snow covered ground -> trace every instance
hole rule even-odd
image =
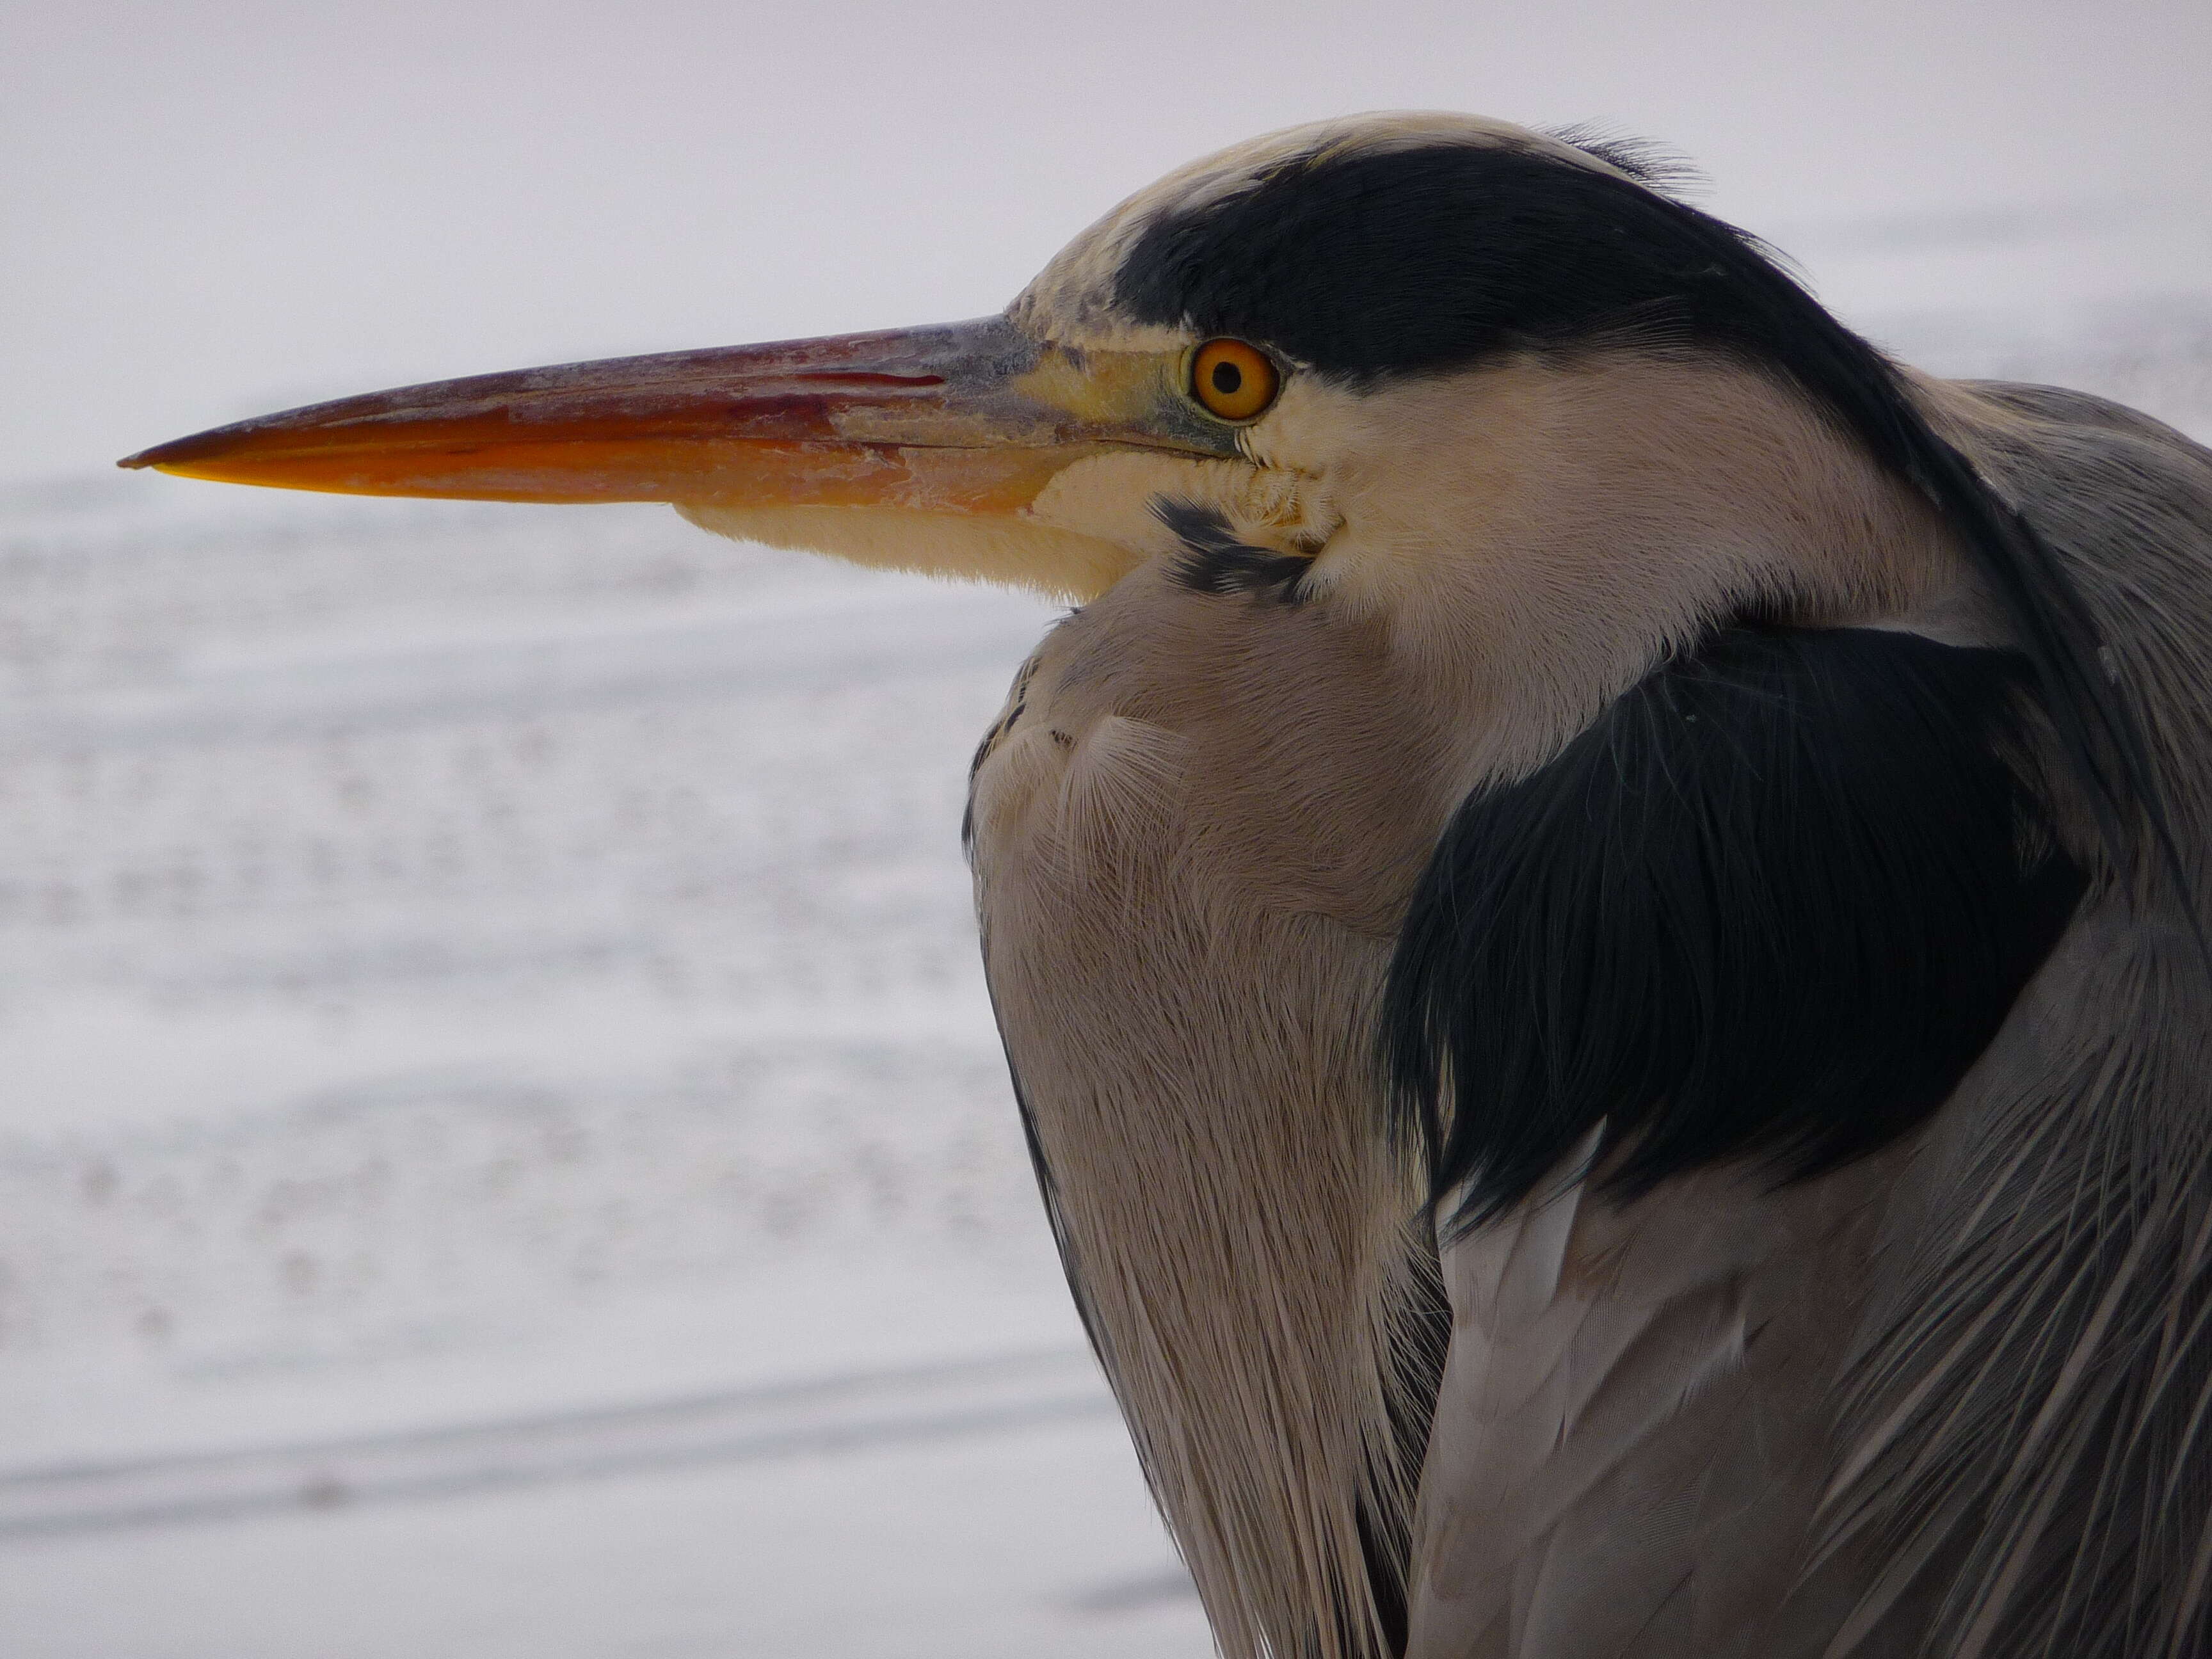
[[[562,513],[263,497],[119,476],[9,499],[0,527],[0,1649],[11,1656],[657,1654],[921,1654],[1203,1652],[1203,1634],[1071,1316],[1036,1205],[981,988],[957,835],[965,757],[1048,611],[1028,600],[880,577],[714,541],[657,509]]]
[[[281,497],[121,474],[0,495],[0,1650],[15,1659],[483,1659],[804,1653],[810,1659],[1202,1655],[1209,1644],[1072,1319],[1036,1205],[977,972],[957,831],[967,754],[1048,611],[1028,600],[878,575],[714,541],[658,509],[545,510]],[[1953,313],[1894,313],[1876,331],[1929,366],[2088,385],[2212,434],[2212,307],[2187,295],[1971,330]],[[1863,236],[1823,255],[1872,289],[1912,244]]]

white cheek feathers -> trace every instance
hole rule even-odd
[[[1108,590],[1142,561],[1142,555],[1111,540],[1030,518],[919,514],[906,509],[830,506],[752,507],[678,504],[678,514],[702,528],[736,539],[835,556],[863,565],[989,583],[1039,592],[1053,599],[1081,604]]]

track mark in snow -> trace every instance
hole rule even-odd
[[[1009,1431],[1042,1424],[1112,1418],[1115,1407],[1088,1353],[1056,1350],[902,1370],[859,1373],[708,1396],[323,1443],[0,1473],[0,1539],[226,1518],[284,1510],[328,1508],[369,1500],[450,1495],[492,1488],[720,1463],[819,1455]]]

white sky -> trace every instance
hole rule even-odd
[[[2032,303],[2041,291],[2212,290],[2212,6],[2204,0],[1898,0],[1346,4],[1141,0],[1053,4],[548,3],[399,0],[352,6],[248,0],[0,0],[0,481],[88,474],[126,451],[244,414],[374,386],[529,363],[975,315],[1000,307],[1058,245],[1122,195],[1193,155],[1272,127],[1365,107],[1458,106],[1540,124],[1589,119],[1664,139],[1694,156],[1715,183],[1709,205],[1796,248],[1846,313],[1901,299],[1867,247],[1972,210],[1966,238],[1996,252],[1954,275],[1963,306]],[[2082,226],[2105,249],[2099,270],[2057,283],[2051,250],[2015,234],[2018,220]]]

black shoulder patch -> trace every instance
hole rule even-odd
[[[1389,971],[1383,1034],[1397,1110],[1429,1153],[1435,1197],[1459,1194],[1455,1224],[1474,1224],[1530,1194],[1594,1127],[1613,1191],[1636,1194],[1678,1172],[1742,1155],[1763,1156],[1786,1178],[1812,1176],[1877,1148],[1924,1119],[1954,1091],[2058,937],[2085,884],[2018,772],[2027,665],[2013,653],[1950,647],[1903,632],[1733,629],[1653,671],[1535,775],[1471,795],[1450,823],[1416,892]]]
[[[1218,595],[1243,592],[1267,594],[1288,605],[1302,601],[1298,583],[1312,567],[1312,559],[1255,547],[1239,541],[1227,519],[1218,512],[1186,501],[1161,497],[1152,502],[1152,512],[1177,538],[1184,550],[1170,568],[1170,580],[1193,592]]]

